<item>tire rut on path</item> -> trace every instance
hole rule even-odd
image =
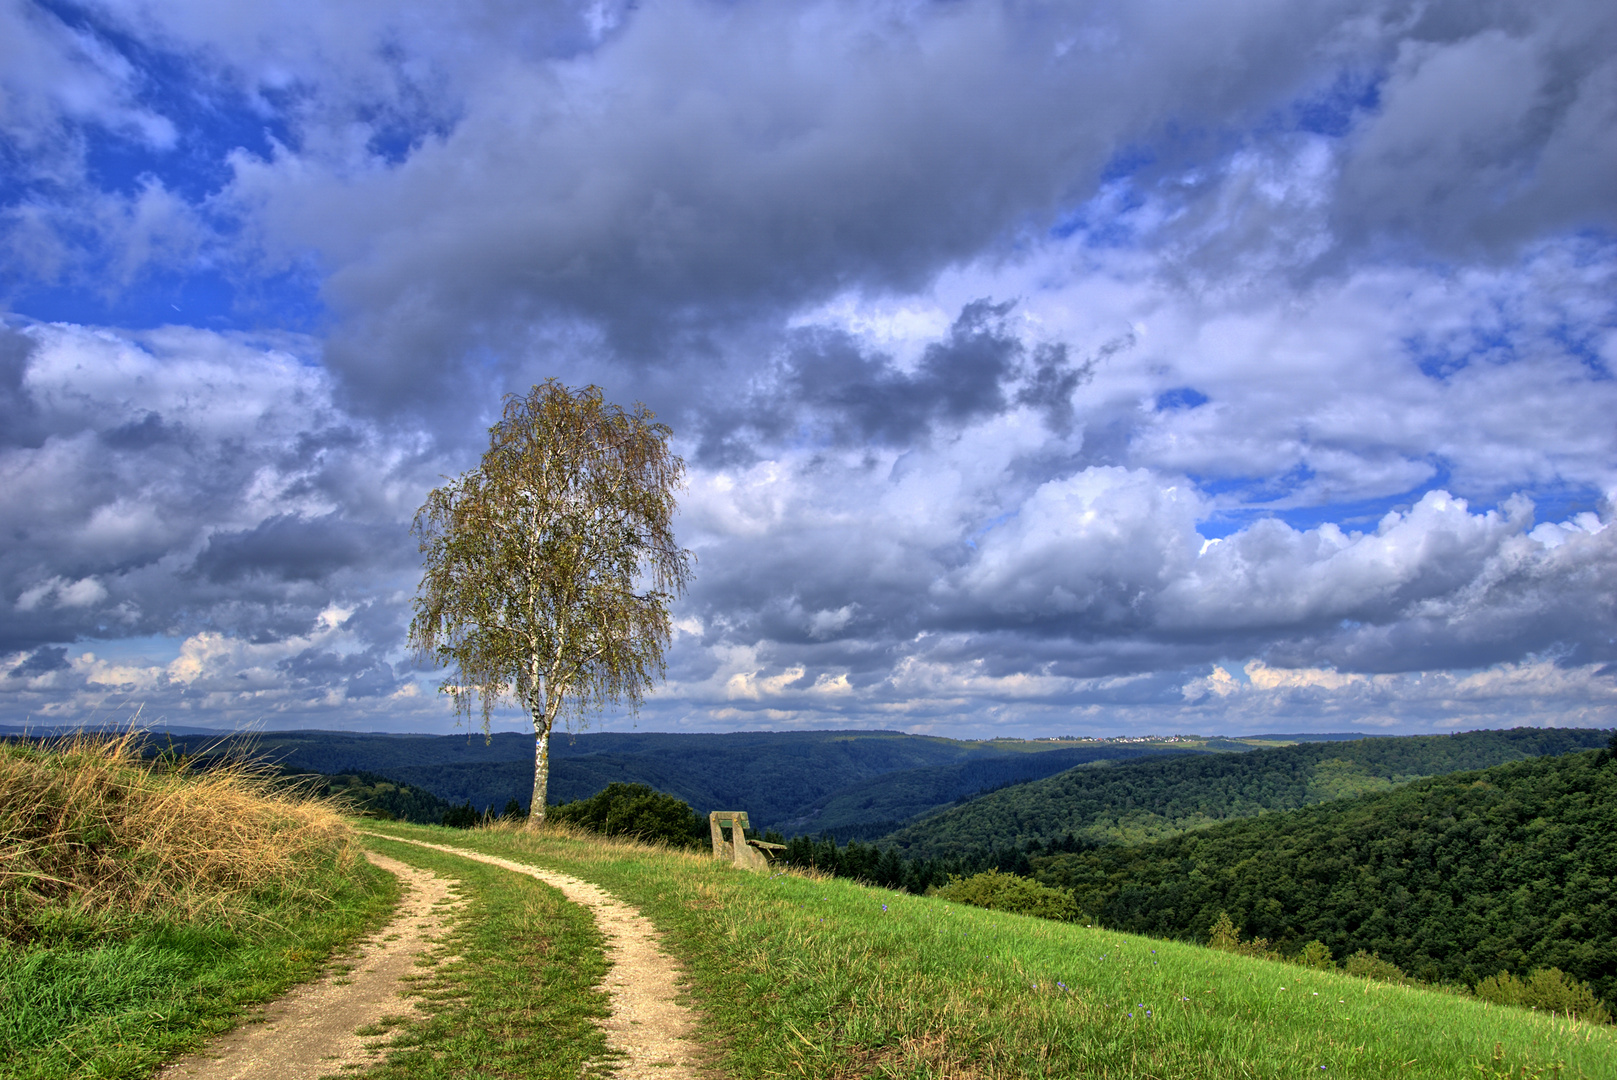
[[[590,908],[605,939],[604,953],[611,966],[603,984],[609,995],[611,1016],[602,1024],[610,1047],[623,1057],[606,1066],[622,1080],[699,1080],[709,1074],[701,1067],[702,1055],[694,1039],[694,1012],[677,998],[676,983],[682,972],[677,963],[659,948],[660,933],[639,911],[591,883],[558,872],[464,849],[367,832],[368,836],[419,846],[526,874],[557,888],[568,900]]]
[[[163,1080],[310,1080],[338,1072],[345,1066],[376,1061],[389,1036],[363,1037],[356,1032],[388,1016],[411,1011],[415,1006],[403,999],[409,988],[404,979],[415,971],[415,961],[446,929],[459,904],[451,895],[455,882],[375,853],[366,853],[375,865],[397,876],[406,890],[397,913],[385,926],[365,939],[345,963],[349,968],[296,988],[265,1008],[262,1022],[249,1022],[209,1044],[204,1051],[168,1065],[157,1074]]]

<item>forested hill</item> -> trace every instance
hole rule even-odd
[[[1229,755],[1200,755],[1081,766],[1050,778],[994,792],[896,831],[884,840],[914,857],[939,857],[961,852],[1024,845],[1033,839],[1045,844],[1068,835],[1093,843],[1135,843],[1271,811],[1287,810],[1342,797],[1387,790],[1416,779],[1496,765],[1516,760],[1603,746],[1610,734],[1599,730],[1527,728],[1436,736],[1411,736],[1296,745]]]
[[[1475,981],[1506,969],[1519,975],[1537,967],[1556,967],[1590,983],[1607,1002],[1617,1003],[1617,761],[1607,752],[1588,751],[1523,761],[1421,781],[1395,791],[1224,824],[1141,846],[1117,846],[1033,860],[1036,875],[1046,884],[1073,890],[1079,909],[1109,928],[1163,937],[1203,940],[1220,912],[1227,911],[1247,937],[1265,937],[1283,947],[1321,939],[1338,958],[1366,949],[1422,978]]]
[[[745,809],[760,828],[777,828],[792,820],[813,822],[829,810],[835,828],[894,821],[996,784],[1050,774],[1092,757],[1135,756],[1162,751],[1161,745],[1008,740],[966,741],[882,731],[725,733],[587,732],[574,736],[558,733],[551,742],[550,802],[589,798],[613,782],[643,783],[684,800],[703,813],[713,809]],[[513,797],[526,808],[533,786],[533,736],[524,734],[432,736],[297,731],[256,733],[235,748],[290,769],[326,774],[369,772],[425,790],[451,803],[499,810]],[[153,737],[153,746],[192,754],[220,748],[218,736],[164,736]],[[863,786],[887,777],[894,781],[866,794]],[[1251,751],[1248,743],[1231,743],[1226,749]],[[825,824],[803,826],[821,832]]]
[[[918,816],[940,810],[963,799],[1012,784],[1045,778],[1082,764],[1189,753],[1229,753],[1225,750],[1141,747],[1125,744],[1097,744],[1031,753],[1009,753],[993,756],[978,755],[964,762],[897,771],[856,782],[816,801],[797,817],[779,823],[778,828],[787,833],[829,835],[845,840],[852,838],[873,839]]]

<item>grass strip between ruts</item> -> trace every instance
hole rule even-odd
[[[7,1080],[57,1080],[61,1078],[130,1078],[147,1076],[163,1061],[200,1047],[207,1039],[233,1027],[243,1013],[318,975],[332,955],[384,923],[397,904],[398,884],[392,876],[357,860],[346,867],[332,865],[321,878],[303,880],[303,891],[284,904],[265,898],[253,911],[257,919],[238,928],[147,916],[127,919],[115,934],[62,932],[51,941],[24,946],[0,944],[0,1078]]]
[[[382,1061],[359,1075],[376,1080],[496,1077],[572,1078],[604,1072],[610,1056],[599,1022],[608,1015],[607,994],[599,987],[607,970],[601,936],[588,909],[568,902],[558,890],[526,875],[410,845],[367,837],[365,844],[396,859],[456,880],[463,905],[452,929],[422,966],[420,1014],[401,1013],[374,1030],[394,1033]]]
[[[663,933],[667,946],[687,967],[704,1041],[719,1048],[722,1071],[733,1077],[1198,1077],[1293,1076],[1531,1078],[1617,1077],[1617,1031],[1471,999],[1216,952],[1201,947],[998,913],[831,880],[747,874],[697,854],[564,835],[386,825],[378,829],[555,868],[596,883],[642,911]]]

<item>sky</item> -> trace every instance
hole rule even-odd
[[[1617,726],[1617,8],[1607,0],[1130,0],[1126,3],[535,2],[0,0],[0,724],[128,720],[200,726],[451,732],[451,706],[405,645],[421,560],[409,524],[430,489],[476,466],[503,397],[551,377],[656,411],[688,466],[676,530],[698,565],[675,614],[666,683],[598,728],[682,731],[884,728],[957,737],[1338,731],[1396,734],[1524,725]]]

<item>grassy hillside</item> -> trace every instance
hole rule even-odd
[[[1322,940],[1339,957],[1367,949],[1423,978],[1458,980],[1473,985],[1488,975],[1554,966],[1590,983],[1607,1002],[1617,1004],[1617,764],[1606,753],[1586,751],[1420,781],[1400,790],[1227,824],[1135,847],[1117,847],[1035,860],[1035,872],[1044,883],[1072,889],[1079,908],[1107,925],[1160,936],[1203,939],[1221,910],[1248,936],[1263,936],[1279,944]]]
[[[621,842],[485,829],[467,833],[384,824],[380,831],[454,844],[555,868],[596,882],[641,909],[666,934],[666,945],[689,972],[691,998],[703,1011],[701,1038],[718,1049],[717,1070],[730,1077],[1195,1077],[1199,1080],[1261,1076],[1343,1075],[1358,1078],[1487,1077],[1595,1078],[1617,1076],[1617,1041],[1612,1030],[1461,997],[1221,953],[1206,948],[993,912],[831,880],[750,874],[697,855]],[[421,849],[376,840],[395,858],[414,860]]]
[[[357,858],[351,830],[332,805],[278,788],[263,772],[227,767],[196,773],[141,757],[131,738],[0,745],[0,1077],[142,1076],[163,1059],[230,1025],[242,1010],[312,976],[331,952],[381,922],[394,903],[395,881]]]
[[[1610,733],[1591,729],[1517,729],[1438,736],[1418,736],[1307,744],[1255,750],[1245,754],[1189,756],[1079,767],[1056,776],[987,795],[891,834],[886,840],[911,856],[928,857],[1060,839],[1070,832],[1082,842],[1130,844],[1272,811],[1292,809],[1337,798],[1388,790],[1415,779],[1605,745]]]

